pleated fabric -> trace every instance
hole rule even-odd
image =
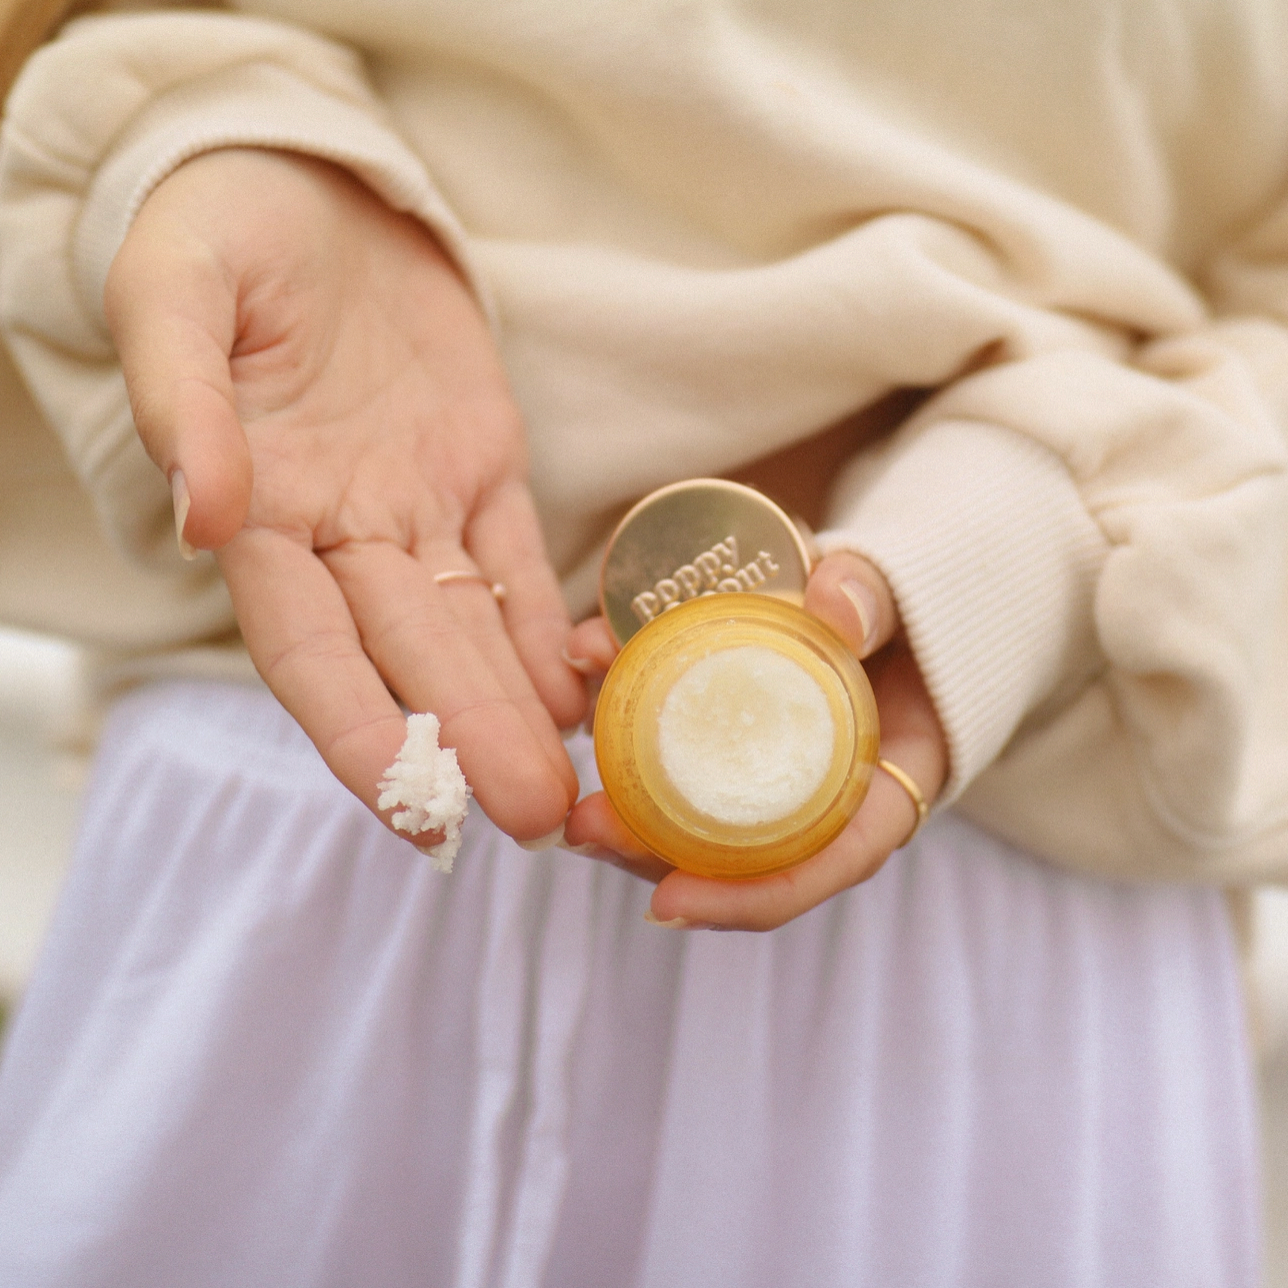
[[[233,1285],[496,1288],[790,1288],[795,1285],[1256,1285],[1259,1207],[1256,1109],[1235,957],[1222,899],[1211,890],[1103,884],[1038,865],[949,814],[936,820],[873,879],[771,935],[673,932],[644,923],[650,888],[614,869],[565,853],[525,854],[473,809],[455,874],[441,876],[340,789],[295,725],[265,692],[212,684],[158,685],[124,699],[106,730],[68,886],[0,1067],[0,1282],[9,1288]],[[587,791],[595,784],[589,745],[570,744]]]

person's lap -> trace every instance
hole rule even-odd
[[[1256,1123],[1237,972],[1220,895],[1208,890],[1111,886],[1033,864],[949,814],[936,820],[872,880],[772,935],[677,933],[643,923],[649,888],[615,870],[563,852],[527,855],[473,811],[455,874],[445,877],[378,825],[334,781],[298,730],[264,693],[213,685],[163,686],[127,698],[106,731],[77,857],[44,955],[10,1037],[0,1078],[0,1280],[7,1284],[391,1284],[720,1285],[1137,1282],[1255,1284],[1257,1273]],[[586,786],[594,779],[589,745],[578,738],[573,754]]]

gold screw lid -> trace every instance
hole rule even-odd
[[[751,591],[802,605],[812,560],[804,536],[785,511],[756,489],[726,480],[706,478],[671,484],[648,495],[628,512],[611,538],[600,573],[600,607],[619,645],[631,638],[640,628],[680,604],[710,595]]]

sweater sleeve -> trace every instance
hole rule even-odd
[[[358,175],[391,206],[422,219],[473,280],[459,227],[417,156],[402,140],[366,82],[362,62],[353,52],[294,27],[228,14],[161,13],[82,19],[32,57],[9,98],[0,149],[0,323],[19,366],[116,544],[131,558],[166,568],[176,561],[168,489],[134,434],[126,389],[111,343],[102,305],[106,274],[135,214],[155,186],[188,158],[227,146],[256,146],[298,151],[338,162]],[[93,94],[68,92],[76,85],[93,85]]]
[[[921,409],[876,458],[854,464],[839,483],[825,549],[850,548],[871,556],[891,583],[949,740],[953,766],[946,796],[979,822],[1025,849],[1061,863],[1114,876],[1233,881],[1288,876],[1288,461],[1283,419],[1288,385],[1280,374],[1278,397],[1257,375],[1284,370],[1288,334],[1265,320],[1252,330],[1204,321],[1188,332],[1144,342],[1124,353],[1048,352],[987,368],[951,385]]]

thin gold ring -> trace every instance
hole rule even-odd
[[[929,815],[929,806],[924,795],[914,780],[902,769],[888,760],[878,759],[877,766],[883,770],[905,790],[916,810],[917,818],[911,830],[897,848],[905,846],[913,839]]]
[[[498,604],[503,603],[507,593],[506,588],[502,582],[493,582],[482,574],[467,570],[449,570],[435,574],[433,580],[440,585],[452,582],[476,582],[488,588]]]

